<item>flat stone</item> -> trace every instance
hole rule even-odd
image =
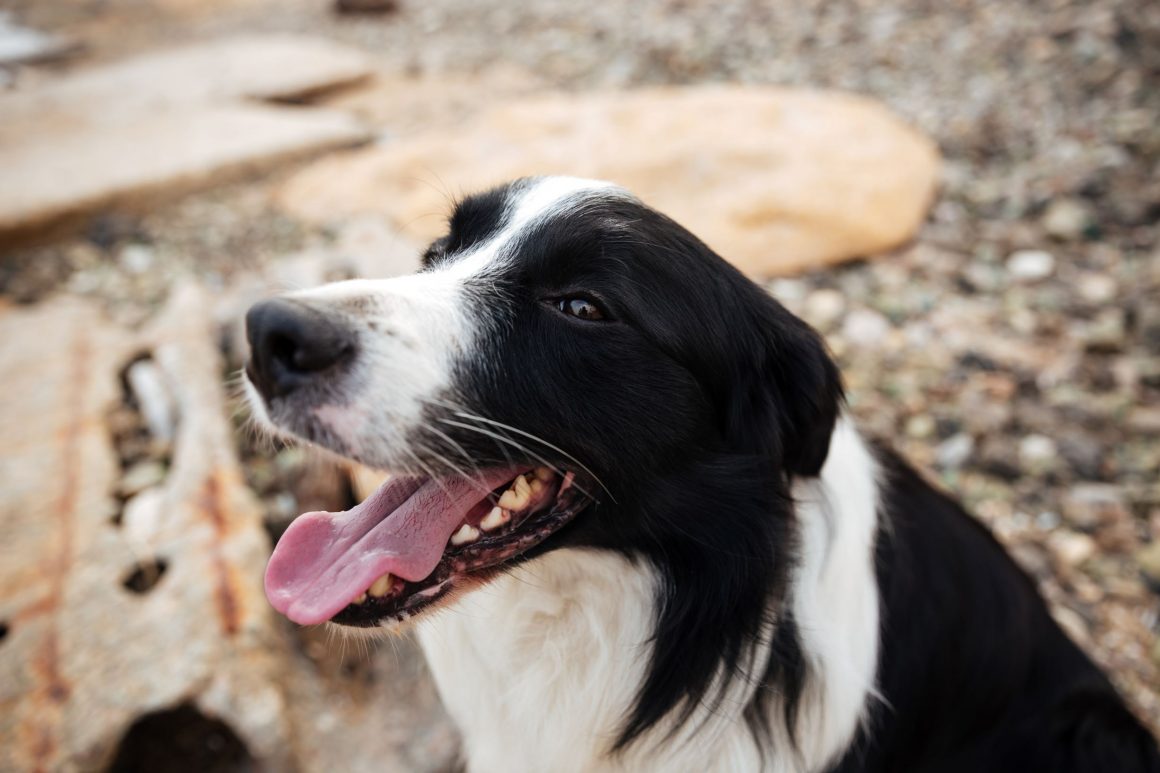
[[[9,13],[0,12],[0,66],[7,66],[38,63],[59,59],[77,52],[81,47],[78,41],[62,36],[44,32],[17,24]]]
[[[50,228],[104,208],[154,202],[159,194],[174,195],[327,149],[357,144],[368,138],[368,132],[349,114],[307,107],[280,107],[259,100],[297,101],[318,91],[365,77],[369,71],[360,55],[329,43],[294,37],[277,36],[213,42],[161,54],[147,55],[42,83],[31,89],[0,96],[0,166],[6,170],[0,181],[0,236],[18,237]]]
[[[439,234],[447,207],[446,191],[473,191],[526,174],[565,174],[606,179],[623,184],[651,205],[680,221],[738,267],[757,275],[799,271],[885,251],[908,240],[922,221],[935,191],[940,159],[933,143],[874,101],[846,94],[760,87],[716,86],[531,98],[492,109],[461,125],[319,162],[293,177],[280,193],[281,202],[292,214],[324,224],[363,214],[380,212],[415,240],[424,243]]]

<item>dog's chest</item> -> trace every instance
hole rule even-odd
[[[466,760],[472,773],[495,771],[567,771],[616,769],[604,757],[640,683],[646,658],[653,595],[651,574],[617,557],[592,551],[559,551],[511,572],[438,613],[419,626],[419,637],[442,698],[464,738]]]

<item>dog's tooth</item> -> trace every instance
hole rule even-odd
[[[367,602],[368,597],[367,592],[363,592],[350,603],[357,605]]]
[[[548,467],[544,466],[540,466],[535,469],[534,473],[535,479],[541,481],[542,483],[546,483],[551,480],[555,473]]]
[[[508,511],[496,505],[481,521],[479,526],[485,531],[492,531],[504,525],[510,521],[511,516]]]
[[[452,545],[458,546],[476,541],[480,535],[479,530],[465,523],[453,534],[450,540]]]
[[[516,477],[510,488],[503,493],[499,500],[498,505],[503,508],[509,510],[519,510],[526,506],[530,500],[531,494],[531,489],[526,479],[522,475]]]
[[[391,589],[393,581],[392,575],[388,573],[377,578],[367,591],[371,597],[381,598],[386,595]]]

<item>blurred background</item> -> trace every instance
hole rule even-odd
[[[1160,11],[1152,0],[913,0],[774,3],[623,0],[592,4],[535,0],[3,0],[0,20],[0,528],[0,769],[48,771],[447,770],[456,742],[410,641],[348,639],[290,625],[267,608],[260,581],[272,542],[298,512],[349,507],[375,476],[252,435],[235,391],[244,352],[238,320],[249,303],[273,291],[348,277],[406,273],[458,194],[525,173],[566,173],[615,179],[681,221],[822,331],[844,370],[852,409],[869,435],[887,440],[968,503],[1038,582],[1059,622],[1101,664],[1152,729],[1160,728]]]

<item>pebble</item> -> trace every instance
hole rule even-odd
[[[1034,434],[1023,437],[1020,441],[1018,448],[1018,455],[1021,465],[1026,469],[1032,472],[1041,473],[1054,467],[1059,455],[1055,442],[1050,438],[1043,435]]]
[[[132,497],[150,488],[158,485],[164,481],[166,474],[166,468],[162,463],[154,461],[144,461],[136,464],[129,468],[121,479],[118,486],[120,494],[124,497]]]
[[[975,444],[973,439],[969,434],[959,433],[942,442],[936,449],[935,458],[938,465],[945,469],[957,469],[963,466],[970,457],[974,449]]]
[[[1093,538],[1085,534],[1066,530],[1057,530],[1048,537],[1047,545],[1053,556],[1066,567],[1076,567],[1089,559],[1096,553],[1097,545]]]
[[[172,441],[176,427],[175,408],[173,398],[166,385],[164,376],[153,360],[143,359],[131,364],[126,373],[126,379],[148,428],[153,437],[166,444]]]
[[[1080,335],[1088,351],[1103,352],[1116,352],[1122,350],[1126,335],[1126,328],[1124,314],[1120,308],[1109,308],[1104,310],[1091,321],[1082,327]]]
[[[923,439],[931,437],[935,434],[936,427],[936,423],[933,417],[928,414],[923,413],[912,416],[906,421],[905,432],[910,438]]]
[[[1091,635],[1087,624],[1080,614],[1066,607],[1057,606],[1052,609],[1052,614],[1054,618],[1074,642],[1081,645],[1090,646]]]
[[[891,329],[890,323],[884,315],[869,309],[855,309],[848,314],[841,328],[842,335],[849,344],[862,347],[875,348],[882,346]]]
[[[126,502],[122,512],[121,529],[130,541],[139,545],[151,545],[161,529],[161,517],[165,500],[163,489],[159,487],[150,487],[141,491]]]
[[[334,5],[335,11],[342,14],[383,14],[395,12],[399,9],[398,0],[335,0]]]
[[[130,274],[142,274],[148,271],[154,263],[154,253],[152,249],[142,244],[127,244],[120,252],[119,261],[121,266]]]
[[[1075,284],[1077,292],[1082,299],[1093,304],[1101,304],[1106,303],[1114,299],[1118,291],[1117,281],[1109,275],[1093,272],[1084,272],[1077,277]]]
[[[1136,551],[1135,557],[1141,571],[1153,586],[1160,588],[1160,541],[1155,541]]]
[[[1090,531],[1109,519],[1131,518],[1125,507],[1125,496],[1123,490],[1114,484],[1092,483],[1080,483],[1071,487],[1064,496],[1062,502],[1062,512],[1067,521],[1075,527]]]
[[[829,329],[840,320],[846,309],[846,298],[840,291],[827,288],[823,288],[810,293],[805,299],[803,311],[806,320],[812,325],[823,330]]]
[[[1053,200],[1044,213],[1041,223],[1047,234],[1056,239],[1063,241],[1078,240],[1092,224],[1093,220],[1090,210],[1084,203],[1076,199],[1064,197]]]
[[[1128,414],[1126,424],[1128,428],[1136,432],[1160,435],[1160,407],[1133,407]]]
[[[1006,263],[1008,275],[1014,280],[1025,283],[1032,283],[1044,280],[1052,275],[1055,269],[1055,258],[1051,253],[1040,250],[1018,250],[1011,254]]]

